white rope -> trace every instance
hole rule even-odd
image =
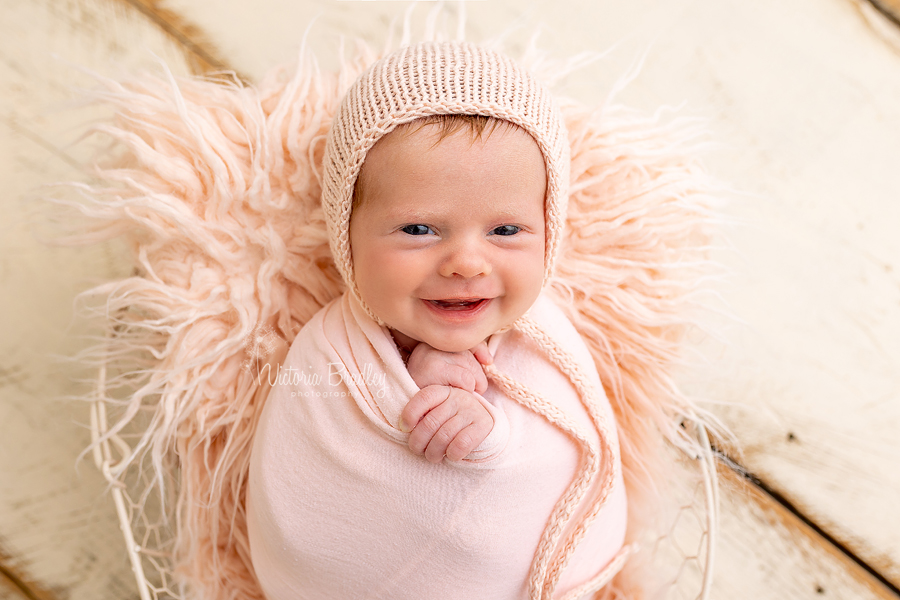
[[[711,591],[715,559],[717,536],[719,503],[717,473],[716,462],[705,426],[701,421],[695,421],[697,432],[702,449],[701,465],[706,504],[706,528],[707,544],[702,586],[699,600],[707,600]]]
[[[152,600],[151,590],[146,578],[140,557],[141,547],[135,541],[129,511],[127,507],[123,490],[125,484],[110,472],[117,461],[113,461],[111,445],[115,445],[123,457],[131,454],[131,448],[118,435],[109,434],[106,410],[106,390],[107,368],[105,355],[99,368],[96,395],[91,405],[90,421],[93,446],[92,452],[95,464],[111,486],[111,491],[115,505],[121,531],[123,535],[126,550],[136,581],[141,600]]]

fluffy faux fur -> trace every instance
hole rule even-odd
[[[250,88],[233,81],[143,76],[124,84],[108,81],[99,97],[115,110],[114,120],[95,129],[116,141],[116,159],[97,169],[94,185],[80,187],[84,200],[74,204],[94,225],[79,238],[92,243],[123,236],[131,245],[136,267],[135,275],[97,287],[86,294],[98,300],[113,333],[103,353],[129,379],[114,433],[133,427],[139,415],[148,415],[132,454],[116,466],[117,475],[146,460],[153,466],[153,484],[162,490],[174,479],[176,503],[164,508],[172,520],[172,543],[165,568],[175,573],[187,598],[261,599],[250,564],[243,503],[251,442],[258,412],[267,392],[249,366],[273,338],[289,345],[303,324],[324,304],[341,293],[343,285],[330,256],[320,201],[319,173],[325,135],[345,89],[377,56],[361,43],[337,73],[322,73],[309,55]],[[671,381],[704,272],[709,223],[709,183],[682,143],[693,135],[689,127],[640,115],[610,102],[592,111],[572,103],[563,104],[572,155],[571,190],[566,234],[550,291],[587,342],[617,416],[631,510],[630,535],[636,540],[666,496],[658,493],[671,459],[663,452],[664,441],[692,445],[679,423],[700,414]],[[604,593],[609,597],[641,597],[639,575],[627,568]],[[559,63],[525,64],[537,73],[561,71]]]

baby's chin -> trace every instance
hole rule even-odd
[[[398,347],[411,351],[414,348],[420,343],[424,343],[439,351],[450,353],[463,352],[471,350],[483,342],[487,342],[491,336],[509,330],[512,325],[509,325],[485,337],[478,335],[457,336],[449,339],[447,337],[411,336],[393,327],[389,327],[393,338]]]
[[[434,348],[443,352],[452,353],[469,351],[488,338],[483,339],[472,343],[467,343],[455,345],[451,344],[442,344],[440,343],[435,345],[429,344]]]
[[[394,340],[398,347],[411,350],[421,343],[424,343],[439,351],[451,353],[468,351],[481,343],[485,339],[480,339],[473,341],[466,338],[458,340],[434,339],[420,339],[417,337],[410,336],[394,328],[390,328]]]

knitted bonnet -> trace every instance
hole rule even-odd
[[[560,112],[551,95],[532,75],[504,55],[469,43],[459,42],[427,42],[403,48],[377,61],[359,77],[346,94],[331,126],[324,155],[323,204],[332,255],[345,283],[368,313],[380,322],[361,298],[353,273],[349,226],[355,184],[368,152],[380,138],[399,126],[421,118],[437,115],[481,115],[511,122],[528,132],[537,144],[543,156],[547,178],[545,206],[545,286],[550,276],[565,222],[569,173],[569,143]]]

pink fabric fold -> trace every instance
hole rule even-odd
[[[275,383],[261,415],[252,451],[247,499],[248,528],[253,566],[268,600],[354,598],[430,599],[449,598],[521,599],[530,597],[528,580],[539,542],[555,507],[577,474],[583,450],[569,435],[491,384],[482,398],[494,418],[494,429],[484,443],[463,462],[434,465],[407,449],[407,435],[396,428],[401,410],[418,389],[409,375],[388,331],[374,323],[347,294],[324,307],[298,334],[279,373],[267,374]],[[627,513],[613,417],[589,353],[573,326],[553,303],[542,296],[527,315],[568,351],[595,390],[599,412],[605,417],[616,464],[603,466],[616,472],[613,488],[571,555],[552,594],[555,599],[594,592],[592,581],[606,582],[620,565]],[[514,329],[491,337],[489,344],[495,358],[495,368],[551,402],[593,444],[600,445],[599,433],[581,402],[575,387],[528,336]],[[565,532],[571,532],[599,501],[600,482],[594,482],[565,523]]]

